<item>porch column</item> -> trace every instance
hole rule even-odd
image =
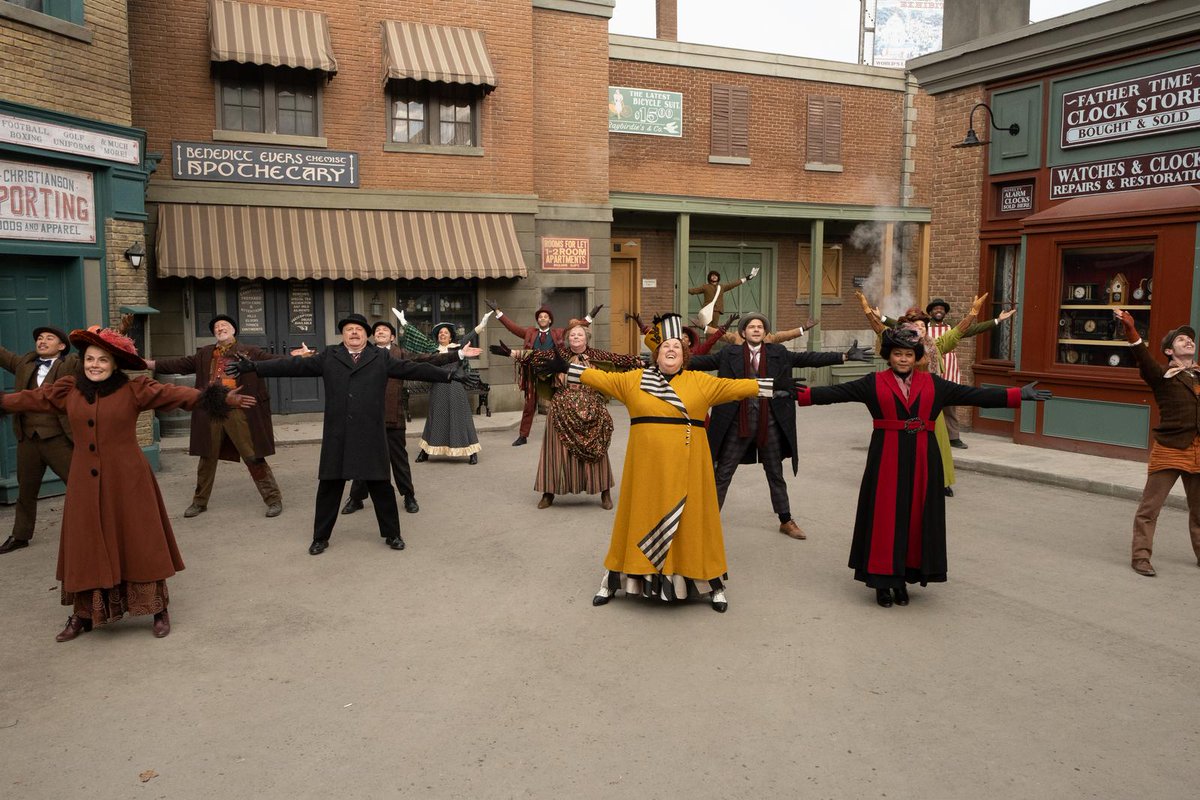
[[[814,319],[821,320],[823,316],[822,302],[823,284],[823,263],[824,219],[813,219],[810,224],[810,283],[809,287],[810,307],[809,313]],[[810,351],[816,351],[821,349],[821,341],[822,335],[820,325],[810,331],[806,331],[806,349]]]
[[[918,273],[918,300],[917,304],[923,308],[927,305],[930,299],[929,294],[930,261],[931,243],[931,223],[921,223],[919,227],[919,250]]]
[[[675,244],[675,276],[677,295],[677,311],[686,318],[688,306],[690,234],[690,213],[678,213],[677,218]]]
[[[887,222],[885,226],[884,237],[881,249],[881,258],[883,277],[881,306],[892,293],[893,271],[894,267],[893,258],[895,227],[895,222]]]

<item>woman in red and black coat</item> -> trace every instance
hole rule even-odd
[[[861,486],[849,564],[856,579],[875,589],[877,602],[884,607],[908,604],[907,583],[945,582],[947,573],[945,514],[941,457],[933,436],[935,420],[944,406],[1018,407],[1022,400],[1044,401],[1050,397],[1049,391],[1035,389],[1033,382],[1021,388],[980,389],[951,382],[912,368],[924,355],[924,346],[913,332],[906,330],[888,330],[883,333],[881,352],[889,368],[843,385],[796,389],[799,406],[854,402],[864,403],[875,422]]]

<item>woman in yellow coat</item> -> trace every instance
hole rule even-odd
[[[771,379],[726,380],[703,373],[685,371],[689,353],[679,316],[673,313],[659,320],[645,339],[653,354],[654,365],[642,370],[614,373],[563,362],[556,367],[568,373],[568,380],[580,382],[622,402],[629,412],[631,425],[615,519],[601,587],[592,604],[605,605],[617,590],[669,600],[710,593],[713,609],[723,613],[727,607],[723,582],[727,569],[712,461],[704,425],[706,414],[715,405],[762,395],[771,397],[773,386]]]

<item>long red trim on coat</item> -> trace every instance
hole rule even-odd
[[[908,551],[905,555],[906,565],[919,566],[921,553],[920,528],[916,528],[918,541],[913,542],[914,522],[919,523],[923,514],[925,490],[928,485],[928,437],[933,432],[912,434],[898,430],[885,430],[875,497],[870,551],[868,559],[868,573],[890,575],[895,573],[894,555],[898,486],[899,435],[915,435],[919,437],[917,443],[917,458],[914,467],[914,494],[910,519]],[[875,386],[882,419],[899,420],[895,398],[909,409],[909,416],[918,416],[928,422],[934,396],[932,379],[928,373],[914,372],[908,399],[904,398],[892,370],[876,372]],[[911,563],[915,553],[916,564]]]

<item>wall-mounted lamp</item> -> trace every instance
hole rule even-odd
[[[146,251],[141,241],[137,241],[126,250],[124,254],[126,258],[134,269],[140,269],[146,257]]]
[[[969,118],[969,129],[964,139],[961,143],[951,146],[955,148],[963,148],[981,146],[990,142],[990,140],[980,140],[977,136],[973,126],[973,118],[975,111],[981,108],[986,109],[991,125],[991,129],[999,131],[1007,130],[1013,136],[1019,135],[1020,129],[1019,125],[1014,123],[1006,127],[996,125],[992,109],[985,103],[978,103],[972,108]]]
[[[377,292],[372,299],[369,306],[370,314],[375,317],[379,317],[383,315],[383,306],[379,295]]]

